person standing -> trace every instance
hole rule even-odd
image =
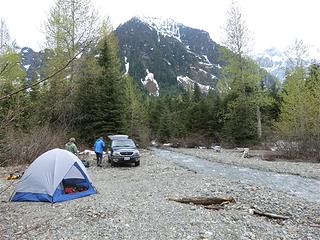
[[[94,145],[94,150],[96,154],[97,160],[97,166],[102,167],[103,149],[104,151],[105,145],[105,144],[103,140],[103,137],[101,137],[97,139]]]
[[[74,139],[73,137],[68,140],[70,141],[65,144],[65,150],[66,150],[76,155],[78,152],[78,150],[75,143],[75,137]]]

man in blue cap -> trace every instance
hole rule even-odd
[[[103,137],[101,137],[97,139],[94,145],[94,150],[96,154],[97,160],[97,166],[102,167],[103,149],[104,151],[105,145],[105,144],[103,140]]]

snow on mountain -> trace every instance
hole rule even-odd
[[[283,81],[285,77],[286,68],[287,64],[286,62],[286,58],[283,53],[281,53],[278,49],[274,48],[269,48],[263,52],[256,55],[256,60],[258,64],[268,72],[279,79],[281,81]]]
[[[142,80],[141,78],[141,82],[145,87],[148,91],[150,95],[157,96],[159,96],[159,88],[160,90],[158,83],[154,77],[154,74],[148,71],[150,70],[146,69],[147,76],[146,74],[145,79],[146,80]]]
[[[129,71],[129,62],[127,61],[127,57],[126,56],[124,57],[125,63],[125,75],[127,75]]]
[[[30,68],[31,64],[26,64],[28,65],[23,65],[24,68],[27,72],[29,68]]]
[[[211,68],[212,66],[213,68],[213,64],[209,61],[207,56],[206,55],[202,55],[203,59],[204,57],[204,62],[200,61],[199,64],[203,65],[207,65],[206,66]]]
[[[208,92],[210,88],[214,89],[222,73],[222,68],[226,63],[221,56],[225,51],[229,52],[229,50],[215,42],[206,31],[189,27],[170,19],[154,17],[137,16],[122,24],[115,30],[115,34],[118,40],[119,46],[119,55],[122,60],[121,63],[123,71],[139,81],[143,88],[147,90],[150,95],[156,96],[169,90],[175,89],[180,90],[198,83],[202,92]],[[271,85],[274,78],[268,73],[264,80],[267,86]]]
[[[168,18],[154,17],[138,16],[137,18],[141,21],[149,25],[149,26],[157,31],[158,38],[158,42],[160,42],[160,35],[164,36],[165,37],[172,37],[176,39],[181,42],[181,38],[179,27],[181,24],[176,22],[172,19]]]
[[[285,54],[279,50],[275,48],[269,48],[263,52],[256,55],[255,59],[259,65],[272,75],[276,77],[282,82],[283,82],[285,78],[286,72],[291,69],[295,61],[297,61],[294,56],[290,56],[288,52]],[[310,47],[308,53],[303,61],[303,65],[306,67],[313,63],[320,63],[320,49],[314,47]]]
[[[191,79],[187,76],[177,76],[177,80],[178,84],[182,85],[185,89],[192,88],[193,88],[195,83],[197,83],[198,84],[201,91],[201,92],[208,93],[208,91],[209,91],[211,87],[207,85],[205,85],[198,83],[195,81]]]
[[[21,66],[24,70],[26,73],[26,80],[29,81],[33,78],[40,75],[40,73],[39,72],[43,62],[44,53],[42,52],[35,52],[30,48],[26,47],[22,47],[24,48],[18,49],[21,55]]]

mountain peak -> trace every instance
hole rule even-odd
[[[179,27],[183,25],[179,23],[174,20],[169,18],[159,17],[157,17],[137,16],[136,19],[146,24],[151,28],[157,31],[158,36],[161,35],[165,37],[172,37],[176,39],[181,42],[181,38],[180,31]],[[160,40],[160,38],[157,39]]]
[[[214,89],[222,71],[221,68],[225,63],[221,58],[222,51],[229,51],[213,41],[208,32],[186,26],[171,19],[155,17],[138,16],[131,19],[117,28],[115,32],[119,43],[119,52],[120,58],[125,60],[122,63],[123,70],[126,74],[130,74],[136,80],[140,79],[139,83],[150,95],[157,96],[168,90],[187,88],[188,89],[197,83],[202,92],[207,92],[211,89]],[[130,68],[126,67],[130,65]]]
[[[204,92],[214,88],[221,71],[220,67],[224,64],[220,59],[220,49],[216,43],[211,39],[208,33],[202,30],[191,28],[175,21],[173,19],[154,17],[136,16],[120,26],[115,31],[119,44],[119,52],[121,59],[125,60],[122,64],[124,71],[135,79],[140,79],[139,83],[145,88],[150,95],[157,96],[163,91],[175,89],[179,89],[192,87],[195,83],[199,84],[200,89]],[[130,64],[130,69],[126,69],[127,64]]]

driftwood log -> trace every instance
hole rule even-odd
[[[172,198],[168,198],[168,200],[188,204],[202,205],[207,206],[217,204],[224,204],[236,202],[235,201],[233,197],[225,197],[221,198],[217,197],[188,197],[178,198],[170,197]]]
[[[208,205],[204,206],[205,209],[214,210],[219,210],[223,208],[224,207],[220,204],[221,205],[211,204],[213,205]]]
[[[260,210],[254,208],[250,208],[249,211],[249,213],[254,214],[261,216],[264,216],[270,218],[276,219],[280,219],[284,220],[289,219],[289,218],[290,217],[281,215],[265,212],[264,212]]]

